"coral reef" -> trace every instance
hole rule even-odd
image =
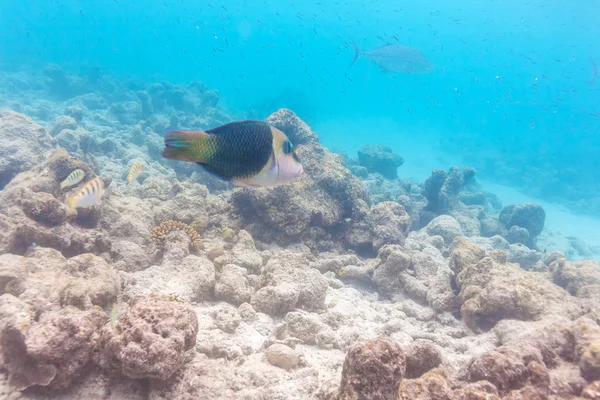
[[[436,170],[426,182],[386,178],[323,148],[316,134],[290,110],[281,109],[267,119],[291,137],[307,172],[298,181],[273,189],[234,188],[193,166],[162,160],[162,131],[174,128],[205,129],[232,119],[219,110],[219,94],[197,81],[186,86],[115,81],[95,70],[76,75],[53,66],[21,99],[9,99],[46,128],[15,112],[1,113],[0,129],[6,131],[0,150],[7,152],[6,183],[0,193],[0,397],[12,399],[282,399],[438,399],[597,398],[599,374],[600,267],[596,261],[571,259],[587,254],[584,244],[569,239],[563,251],[536,251],[557,238],[543,228],[543,210],[534,205],[501,206],[496,196],[480,190],[472,169]],[[99,175],[110,190],[99,205],[70,211],[64,199]],[[77,168],[86,175],[78,185],[61,190],[59,183]],[[145,164],[138,181],[126,185],[127,171],[134,161]],[[53,90],[52,101],[35,100]],[[21,146],[13,159],[11,143]]]

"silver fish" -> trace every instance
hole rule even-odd
[[[352,65],[362,56],[367,57],[385,72],[401,72],[410,74],[421,73],[427,73],[432,71],[434,66],[420,50],[410,47],[397,44],[387,44],[364,53],[355,42],[354,47],[355,53]]]

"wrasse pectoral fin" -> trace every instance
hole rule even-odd
[[[258,188],[261,186],[257,185],[254,185],[242,182],[237,180],[233,180],[232,183],[233,185],[241,187],[254,188]]]

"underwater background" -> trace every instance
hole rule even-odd
[[[166,0],[4,0],[0,14],[0,399],[213,399],[326,400],[600,399],[600,90],[600,2],[537,0],[398,1],[394,0],[242,0],[220,1]],[[240,120],[262,120],[282,132],[279,152],[296,159],[289,182],[274,188],[240,188],[197,165],[165,157],[164,149],[182,138],[171,130],[207,130]],[[277,154],[276,146],[263,152]]]
[[[2,9],[0,60],[5,70],[42,69],[48,62],[82,75],[95,68],[103,74],[149,83],[167,81],[175,84],[198,80],[219,91],[221,106],[234,116],[264,118],[279,107],[289,107],[318,131],[325,146],[354,155],[360,146],[374,142],[388,145],[406,160],[400,176],[424,178],[433,167],[446,168],[455,163],[474,166],[482,179],[516,188],[523,193],[595,217],[600,217],[599,177],[599,90],[594,62],[599,52],[597,18],[600,8],[596,2],[524,1],[470,1],[457,4],[441,1],[419,3],[387,1],[343,1],[331,3],[315,1],[233,1],[200,3],[191,1],[17,1]],[[389,43],[399,43],[420,49],[436,67],[430,74],[385,73],[363,58],[350,68],[353,53],[352,40],[365,50]],[[600,244],[597,233],[592,239]]]

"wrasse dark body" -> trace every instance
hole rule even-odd
[[[164,158],[197,163],[210,172],[224,179],[232,181],[235,185],[256,187],[265,186],[274,186],[291,181],[303,172],[303,168],[292,144],[285,134],[276,128],[261,121],[243,121],[230,123],[207,131],[170,131],[165,134],[165,148],[162,154]]]

